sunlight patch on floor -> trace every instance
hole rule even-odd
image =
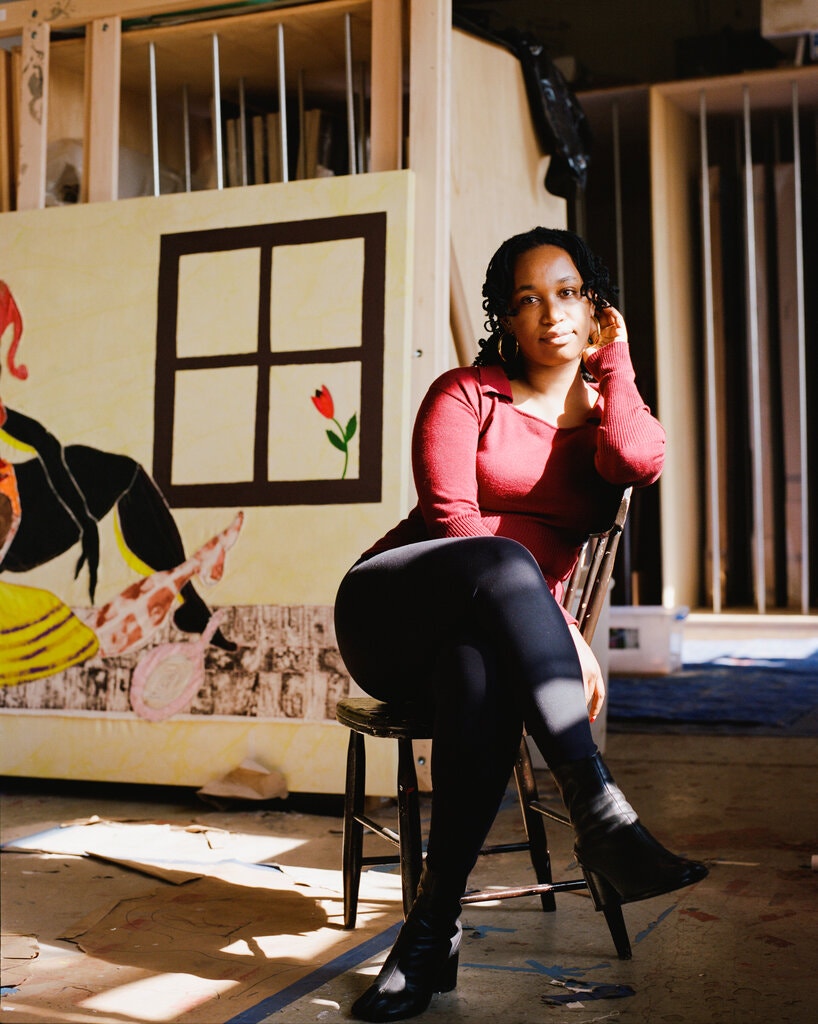
[[[162,974],[143,978],[104,992],[83,1001],[80,1005],[89,1010],[99,1013],[117,1013],[125,1020],[132,1020],[141,1024],[174,1020],[182,1014],[192,1012],[198,1007],[219,997],[237,985],[238,981],[206,979],[189,974]]]

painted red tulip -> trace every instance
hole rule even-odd
[[[326,385],[322,385],[321,389],[316,391],[312,397],[312,401],[319,413],[327,419],[334,419],[334,404],[332,396]]]
[[[334,403],[331,393],[325,384],[311,396],[312,402],[320,414],[334,423],[340,433],[329,429],[325,432],[331,444],[344,454],[345,459],[341,479],[345,478],[348,466],[349,456],[349,442],[357,431],[357,417],[354,413],[344,428],[334,415]]]

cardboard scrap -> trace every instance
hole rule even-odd
[[[117,899],[97,907],[86,915],[78,922],[64,930],[58,937],[62,940],[73,941],[79,936],[95,928],[102,921],[116,910],[122,901]]]
[[[2,934],[0,938],[0,985],[3,989],[16,988],[23,984],[31,974],[31,967],[33,962],[39,955],[39,944],[36,936],[32,935]]]
[[[224,863],[225,877],[200,878],[183,887],[153,886],[147,891],[96,911],[61,935],[97,961],[118,965],[150,977],[150,1002],[153,1021],[236,1019],[304,978],[318,975],[333,958],[348,957],[357,962],[360,943],[379,940],[386,926],[395,924],[402,918],[399,876],[367,871],[391,887],[360,906],[358,927],[352,932],[343,929],[343,902],[340,892],[340,867],[336,873],[335,891],[324,897],[319,884],[306,890],[304,881],[324,883],[323,870],[294,879],[281,871],[234,863]],[[128,984],[99,993],[83,1003],[84,1009],[112,1020],[134,1020],[134,991]]]
[[[38,834],[12,841],[3,848],[15,852],[85,856],[116,864],[173,884],[183,884],[206,875],[218,874],[222,863],[236,861],[252,866],[270,862],[291,845],[289,841],[274,835],[247,835],[199,826],[175,826],[167,824],[125,823],[111,820],[54,828]]]
[[[85,918],[59,936],[76,943],[85,953],[118,962],[170,972],[194,973],[206,977],[226,977],[224,970],[227,963],[249,967],[259,966],[264,974],[271,965],[254,963],[253,949],[267,936],[290,935],[286,963],[299,958],[299,947],[310,949],[316,934],[328,924],[328,912],[316,896],[300,891],[280,873],[270,872],[267,877],[275,886],[262,888],[213,877],[198,879],[182,889],[158,889],[123,900]],[[237,957],[226,948],[244,938],[248,948]]]
[[[208,783],[197,791],[197,795],[245,800],[267,800],[288,797],[288,789],[285,777],[280,772],[268,769],[254,761],[246,758],[241,764],[222,778]]]
[[[230,837],[230,832],[224,829],[194,823],[185,827],[184,831],[190,833],[199,833],[203,834],[207,842],[208,846],[211,850],[222,849],[228,845]]]
[[[177,885],[183,884],[203,876],[203,872],[199,870],[186,870],[182,868],[171,868],[165,867],[160,864],[153,864],[147,860],[138,860],[106,855],[92,851],[88,851],[88,856],[100,861],[110,863]]]

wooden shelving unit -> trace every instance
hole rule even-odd
[[[66,138],[83,140],[88,151],[82,197],[93,199],[116,199],[115,166],[120,145],[151,156],[156,142],[162,163],[178,174],[184,169],[184,137],[189,128],[195,160],[216,148],[214,109],[238,112],[240,102],[246,107],[248,131],[252,112],[279,110],[282,84],[288,110],[296,110],[297,104],[330,109],[344,132],[348,105],[358,136],[366,136],[371,170],[400,168],[406,61],[403,42],[405,18],[400,0],[330,0],[326,2],[246,10],[242,7],[233,16],[144,27],[108,14],[76,25],[82,8],[117,8],[123,5],[76,4],[77,17],[56,17],[50,23],[29,19],[20,25],[20,47],[4,59],[8,66],[3,80],[14,90],[13,113],[6,127],[5,178],[17,186],[7,191],[3,209],[43,206],[45,162],[48,144]],[[7,20],[0,27],[4,36],[15,26]],[[350,107],[346,99],[350,84],[355,95]]]
[[[793,168],[793,117],[800,124],[802,225],[801,272],[814,265],[816,240],[814,210],[815,125],[818,121],[818,68],[806,66],[595,92],[580,96],[598,143],[582,229],[623,278],[628,323],[648,338],[650,350],[637,364],[652,371],[646,391],[668,433],[668,457],[660,484],[661,510],[652,593],[653,603],[724,610],[782,611],[805,614],[815,605],[816,554],[814,539],[816,488],[814,432],[804,427],[815,418],[812,394],[798,395],[798,348],[806,355],[807,379],[814,368],[815,328],[806,309],[805,337],[798,338],[795,283],[799,259],[789,232],[795,232],[794,192],[775,196],[775,176],[783,163]],[[705,239],[703,198],[715,187],[703,185],[702,113],[711,175],[718,172],[718,150],[731,171],[717,186],[707,222],[713,221],[714,238]],[[750,151],[757,195],[747,206],[747,155]],[[720,224],[715,205],[719,198],[735,210],[733,219]],[[729,264],[720,262],[718,230],[724,244],[740,255]],[[708,261],[713,263],[714,292],[708,309]],[[790,460],[786,482],[779,479],[786,449]],[[799,447],[805,454],[801,469],[791,463]],[[617,198],[615,156],[618,151],[621,190]],[[757,320],[760,345],[755,352],[751,343]]]

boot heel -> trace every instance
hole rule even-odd
[[[583,868],[582,870],[597,911],[603,911],[622,905],[622,899],[620,895],[607,879],[593,871]]]
[[[438,972],[435,984],[433,988],[433,992],[442,993],[452,991],[456,987],[459,958],[459,952],[456,952],[446,960]]]

